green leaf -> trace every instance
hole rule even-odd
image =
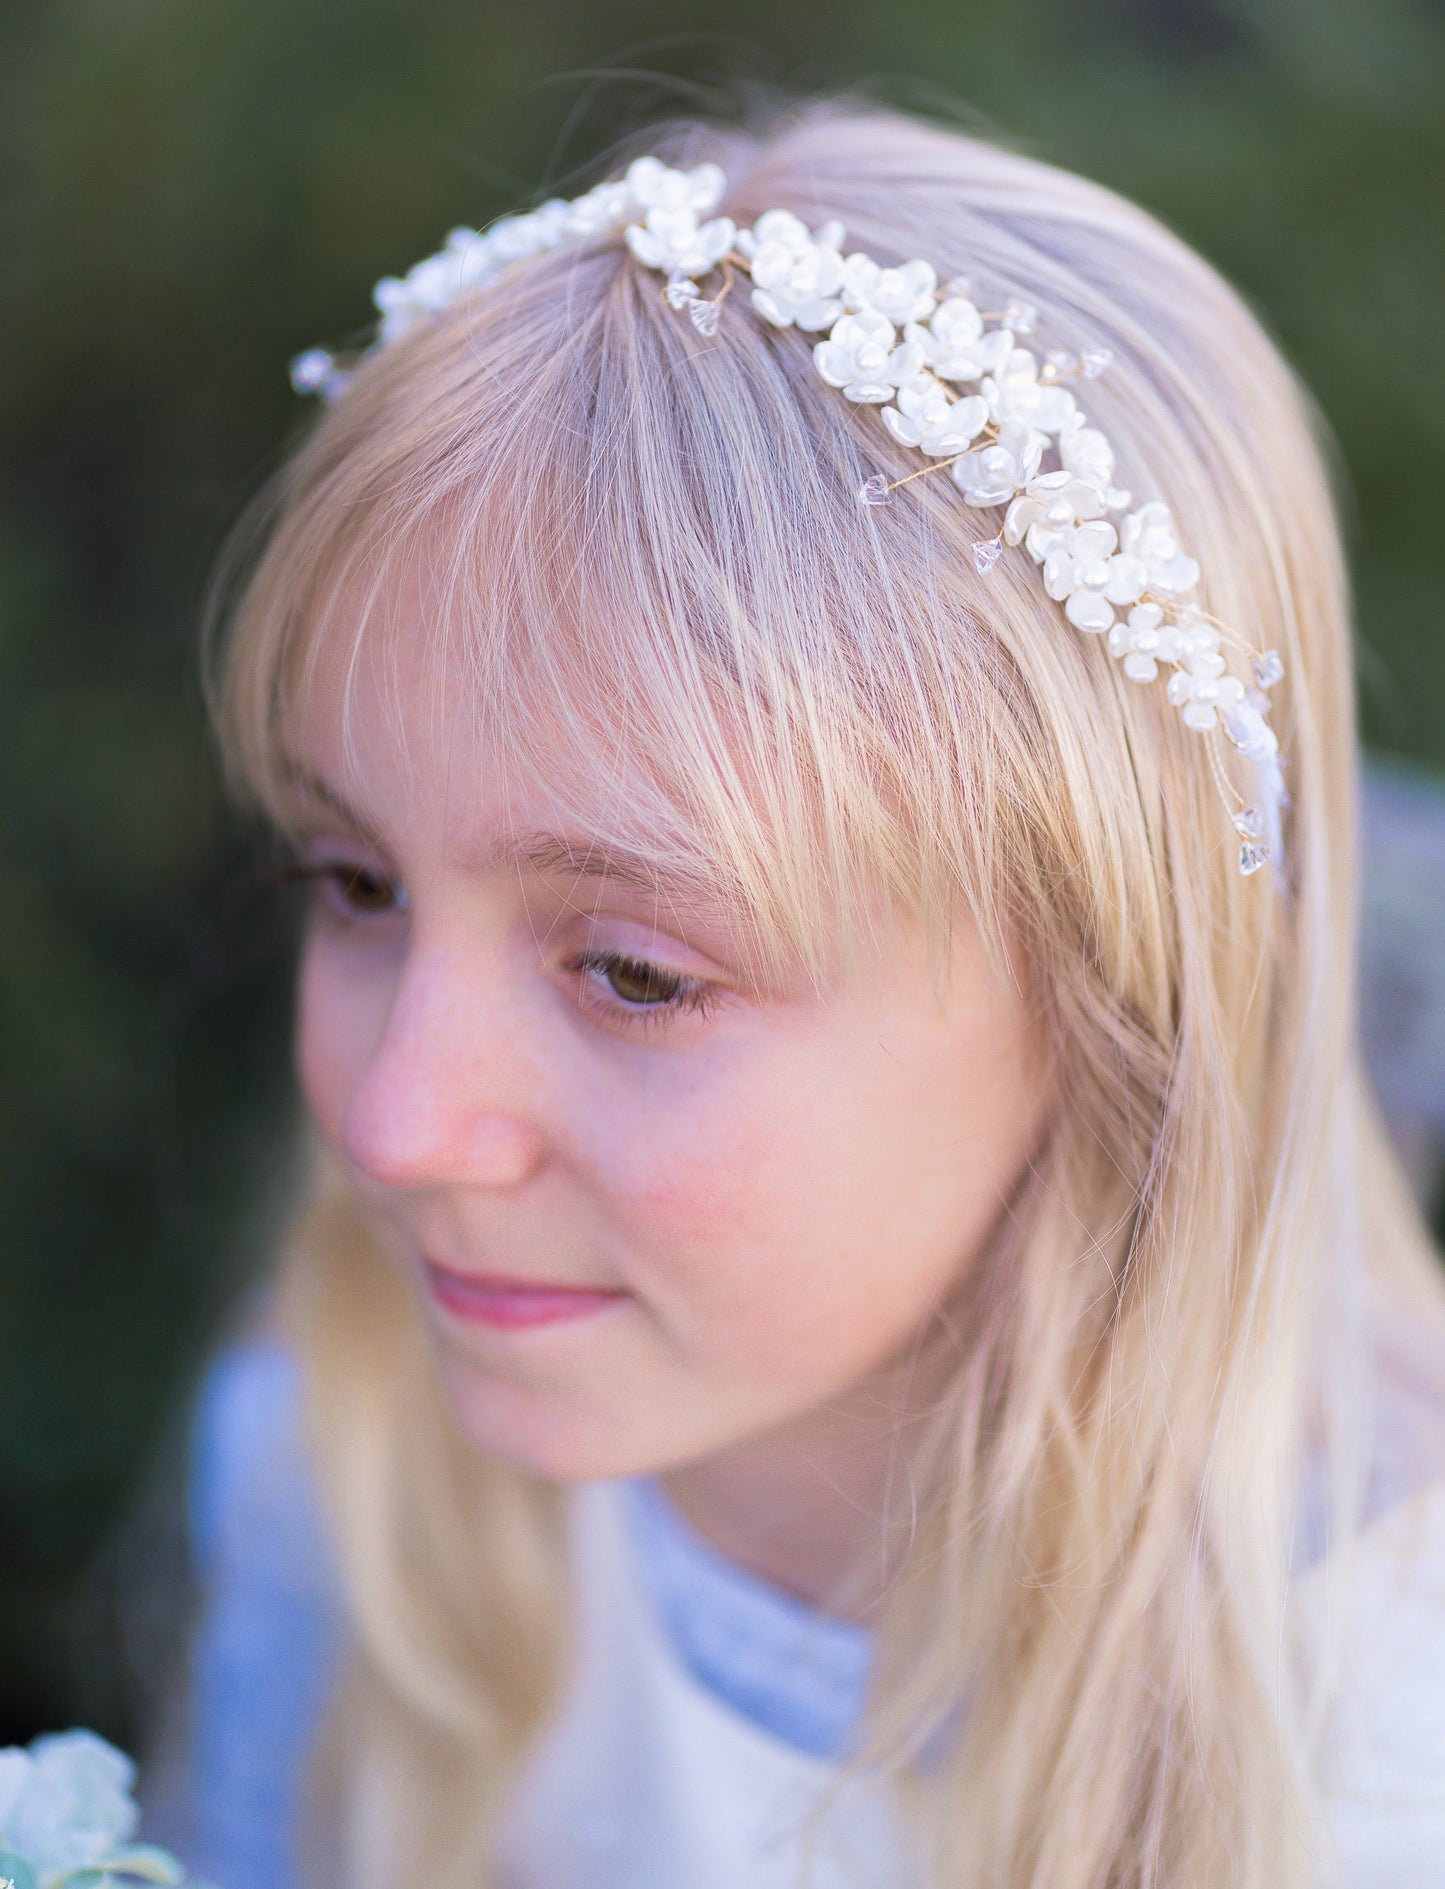
[[[147,1844],[137,1844],[116,1851],[108,1858],[107,1869],[150,1882],[170,1885],[184,1884],[185,1868],[175,1857],[160,1847]]]

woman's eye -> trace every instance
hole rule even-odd
[[[312,886],[332,911],[348,919],[374,918],[405,910],[408,904],[404,891],[390,876],[374,867],[347,862],[327,862],[293,867],[283,875],[291,883],[304,883]]]
[[[717,995],[707,983],[667,969],[640,958],[611,951],[593,950],[582,953],[573,963],[573,969],[582,974],[593,992],[604,992],[602,1006],[612,1015],[625,1015],[647,1024],[683,1012],[708,1013]]]

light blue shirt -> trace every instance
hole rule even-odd
[[[189,1493],[190,1527],[205,1599],[195,1638],[184,1735],[173,1761],[140,1782],[145,1834],[172,1848],[219,1889],[296,1889],[295,1828],[307,1748],[321,1715],[341,1643],[341,1600],[301,1434],[298,1372],[294,1356],[279,1343],[253,1341],[221,1351],[204,1380],[194,1422]],[[798,1749],[825,1758],[843,1753],[861,1710],[872,1644],[866,1628],[822,1615],[723,1558],[694,1532],[655,1482],[644,1478],[627,1485],[629,1527],[646,1591],[681,1663],[704,1688],[751,1722]]]

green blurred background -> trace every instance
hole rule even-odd
[[[1445,487],[1445,9],[1426,0],[850,0],[735,0],[726,12],[687,0],[539,0],[508,10],[463,0],[14,0],[0,15],[0,479],[0,1193],[0,1745],[78,1721],[139,1745],[175,1640],[186,1571],[179,1496],[187,1395],[201,1360],[255,1276],[283,1203],[292,1102],[286,1071],[287,923],[256,887],[255,850],[221,802],[204,732],[195,653],[201,592],[225,530],[304,420],[284,367],[302,345],[350,337],[367,319],[372,281],[429,253],[446,230],[591,181],[588,166],[614,137],[680,105],[727,112],[755,89],[845,86],[976,126],[1119,187],[1159,213],[1238,281],[1317,394],[1340,442],[1352,503],[1364,733],[1376,754],[1445,769],[1445,640],[1439,629]]]

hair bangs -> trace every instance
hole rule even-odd
[[[695,884],[734,911],[766,968],[804,964],[813,976],[875,944],[891,910],[918,912],[942,942],[962,897],[979,919],[1000,880],[991,813],[1012,804],[967,698],[1010,686],[999,644],[968,595],[977,581],[928,500],[858,526],[857,488],[873,467],[843,404],[811,371],[808,336],[769,329],[740,305],[715,339],[698,335],[625,257],[605,248],[548,256],[453,308],[432,328],[368,363],[302,451],[278,527],[248,588],[236,633],[221,695],[226,744],[243,784],[278,818],[286,797],[286,732],[314,690],[344,676],[343,718],[359,663],[381,660],[388,694],[427,703],[426,728],[464,708],[480,750],[506,781],[541,789],[559,821],[648,858],[660,885]],[[1002,966],[1005,930],[996,919],[981,929]]]

